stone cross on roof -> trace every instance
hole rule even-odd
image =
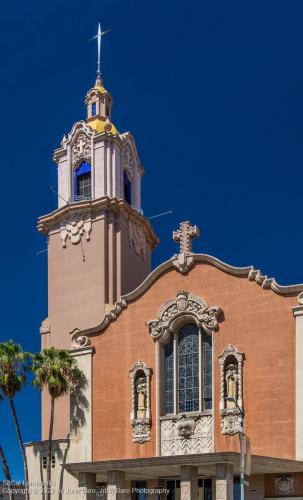
[[[180,244],[180,251],[178,255],[173,259],[173,264],[180,272],[185,273],[194,265],[194,258],[192,254],[192,238],[199,236],[199,230],[197,226],[191,226],[189,221],[185,221],[180,224],[179,230],[173,232],[173,239]]]
[[[180,229],[176,231],[173,232],[173,238],[175,241],[180,243],[180,253],[182,253],[186,254],[191,253],[192,249],[192,239],[199,236],[199,230],[197,226],[191,226],[189,221],[185,221],[180,224]]]

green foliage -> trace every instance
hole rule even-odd
[[[83,381],[84,377],[83,373],[78,369],[76,360],[71,355],[68,350],[61,349],[57,349],[54,347],[44,348],[40,353],[33,355],[32,362],[32,368],[35,378],[32,384],[40,389],[47,389],[51,397],[55,399],[66,393],[82,381]]]
[[[15,398],[16,393],[22,389],[26,380],[26,373],[30,367],[31,355],[28,353],[23,351],[21,345],[15,343],[11,340],[0,343],[0,389],[3,395],[11,399]]]

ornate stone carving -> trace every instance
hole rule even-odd
[[[122,157],[122,164],[124,169],[126,169],[129,176],[130,180],[132,180],[134,175],[134,162],[133,155],[130,144],[126,143],[123,150]]]
[[[50,333],[51,329],[49,319],[47,316],[42,322],[40,328],[40,334],[45,334]]]
[[[275,491],[277,496],[284,496],[282,497],[294,496],[295,492],[294,491],[295,481],[293,476],[283,475],[278,477],[275,480]]]
[[[180,229],[173,232],[173,238],[175,241],[180,243],[180,251],[176,258],[173,262],[173,264],[180,272],[185,273],[193,266],[194,262],[192,254],[192,238],[199,236],[199,230],[197,226],[191,226],[188,220],[180,224]]]
[[[72,347],[78,348],[81,347],[86,347],[91,346],[91,342],[90,338],[84,335],[81,335],[81,334],[80,330],[76,329],[71,332],[72,337],[71,340]]]
[[[84,133],[83,132],[79,134],[78,135],[72,147],[72,163],[74,168],[76,168],[81,162],[85,160],[90,162],[91,160],[91,141],[89,137]]]
[[[200,415],[202,416],[191,417],[186,417],[187,422],[185,425],[185,418],[183,419],[179,417],[166,419],[166,417],[161,419],[161,456],[168,456],[188,454],[194,454],[211,453],[213,449],[212,416],[210,415]]]
[[[62,240],[62,245],[65,249],[67,239],[69,239],[72,244],[78,244],[81,240],[82,236],[85,235],[86,240],[89,241],[90,239],[90,233],[92,228],[92,224],[91,219],[89,214],[85,213],[73,213],[61,222],[60,236]]]
[[[134,420],[131,422],[132,426],[133,443],[134,442],[139,443],[141,444],[145,442],[150,441],[151,429],[150,422],[145,419],[146,420]]]
[[[230,344],[223,351],[219,358],[220,368],[220,378],[221,394],[220,403],[221,425],[221,430],[222,434],[226,434],[233,435],[238,433],[241,428],[241,411],[243,411],[243,371],[244,353],[239,352],[237,348]]]
[[[223,416],[221,420],[221,430],[222,434],[227,434],[232,435],[237,434],[240,430],[240,425],[239,412],[235,411],[225,410],[226,411],[222,412]]]
[[[134,365],[130,371],[131,386],[132,404],[130,419],[132,428],[133,442],[144,443],[142,442],[150,441],[151,417],[150,400],[150,387],[151,369],[147,367],[145,363],[139,360]]]
[[[159,310],[157,320],[152,320],[147,322],[153,340],[158,341],[165,344],[169,342],[172,334],[181,318],[185,316],[189,319],[194,319],[199,328],[202,328],[204,332],[209,334],[218,329],[218,317],[222,311],[217,305],[209,308],[203,299],[188,292],[189,291],[181,290],[183,291],[178,291],[176,297],[164,303]]]
[[[195,429],[196,427],[196,423],[197,417],[192,416],[188,416],[185,414],[180,414],[177,419],[176,424],[178,435],[179,437],[187,439],[194,434]]]
[[[143,230],[140,226],[130,219],[129,220],[128,227],[129,241],[129,245],[134,248],[136,254],[140,256],[141,254],[142,259],[145,260],[146,256],[146,240],[145,235]]]

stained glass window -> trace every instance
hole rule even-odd
[[[194,324],[186,324],[179,330],[178,349],[178,382],[179,404],[179,412],[199,411],[199,334],[198,327]]]
[[[203,334],[203,392],[204,410],[208,410],[212,408],[212,339],[211,335]]]
[[[164,410],[166,414],[173,413],[174,409],[174,376],[173,374],[174,370],[173,366],[174,364],[173,347],[173,343],[169,343],[165,348],[165,380],[164,384],[165,388],[164,399]]]

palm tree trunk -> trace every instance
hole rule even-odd
[[[27,459],[24,444],[22,439],[21,432],[20,428],[15,409],[13,398],[9,398],[9,401],[13,419],[17,434],[20,448],[23,459],[24,467],[25,489],[25,496],[26,500],[30,500],[30,498],[28,488],[29,484],[28,471]]]
[[[54,412],[55,400],[54,396],[51,396],[51,407],[50,422],[49,431],[48,450],[47,471],[47,482],[46,480],[47,488],[47,500],[51,500],[51,478],[52,446],[53,429],[54,423]]]
[[[0,445],[0,460],[2,464],[3,473],[5,478],[9,484],[9,486],[10,490],[11,490],[12,486],[10,470],[3,451],[2,447]],[[9,495],[10,500],[14,500],[14,494],[11,492],[10,491]]]

